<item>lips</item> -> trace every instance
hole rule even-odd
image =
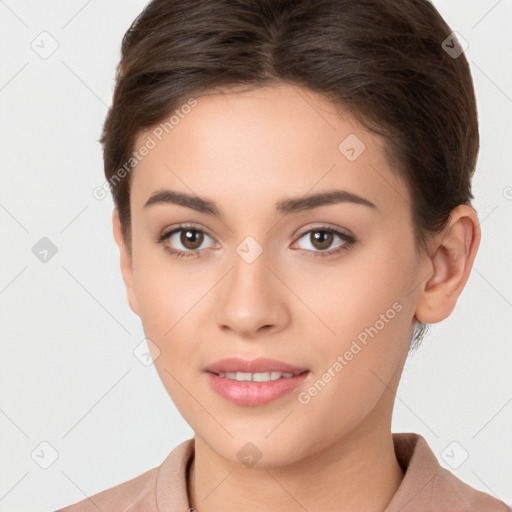
[[[305,383],[311,375],[311,372],[307,371],[295,376],[263,382],[233,380],[210,372],[205,373],[211,389],[226,400],[231,402],[239,406],[252,406],[250,407],[262,406],[281,398],[285,400],[285,396],[289,396]]]
[[[202,368],[212,389],[225,399],[237,405],[244,406],[262,406],[292,393],[311,377],[311,372],[305,368],[274,359],[262,358],[247,360],[235,357],[220,360]]]
[[[307,368],[293,365],[275,359],[263,358],[259,358],[251,360],[246,360],[235,357],[227,358],[217,361],[212,364],[205,367],[204,371],[216,374],[223,372],[238,373],[252,373],[275,372],[298,374],[307,371]]]

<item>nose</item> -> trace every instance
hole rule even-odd
[[[289,292],[276,275],[278,271],[274,268],[269,268],[270,261],[264,251],[256,260],[249,263],[237,255],[234,259],[234,266],[224,280],[217,297],[217,323],[222,330],[231,332],[238,338],[254,339],[260,335],[279,332],[287,326],[290,321],[290,311],[288,307]]]

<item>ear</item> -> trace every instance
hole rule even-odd
[[[134,289],[133,267],[132,262],[132,257],[125,243],[120,220],[118,208],[114,206],[112,217],[114,239],[120,250],[120,264],[122,276],[126,289],[127,296],[130,308],[135,314],[139,315],[138,306]]]
[[[447,227],[443,232],[435,237],[429,251],[429,259],[427,263],[432,273],[426,282],[422,283],[415,315],[419,321],[427,324],[442,321],[450,315],[469,277],[474,260],[480,243],[481,235],[478,217],[474,209],[467,205],[460,205],[452,211]]]

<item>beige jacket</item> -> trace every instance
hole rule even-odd
[[[463,482],[441,466],[424,438],[415,433],[394,433],[393,438],[396,456],[405,473],[403,480],[385,512],[511,512],[512,509],[503,502],[485,493],[476,490]],[[137,512],[187,512],[190,507],[187,496],[187,467],[194,453],[194,443],[192,438],[175,447],[161,465],[132,479],[55,512]]]

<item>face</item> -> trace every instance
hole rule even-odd
[[[240,452],[251,441],[262,455],[261,464],[281,465],[297,461],[342,440],[380,427],[389,429],[393,395],[389,390],[396,389],[413,330],[416,299],[415,285],[424,277],[424,268],[415,250],[409,192],[388,162],[381,140],[361,127],[350,115],[338,112],[325,98],[303,88],[284,86],[201,96],[172,129],[147,131],[138,137],[137,147],[148,143],[148,135],[156,143],[133,171],[131,188],[132,256],[123,271],[132,310],[140,316],[161,380],[184,418],[211,449],[229,461],[240,463]],[[231,382],[221,388],[232,394],[230,400],[212,384],[214,379],[204,368],[230,356],[246,360],[268,357],[308,371],[284,384],[285,377],[267,384],[254,383],[251,397],[243,394],[251,384]],[[157,193],[167,190],[212,202],[207,209],[166,200],[164,195],[145,205]]]

